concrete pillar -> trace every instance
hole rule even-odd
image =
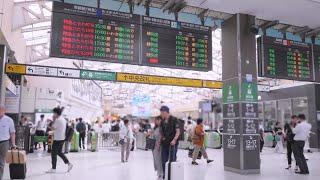
[[[256,53],[256,43],[255,34],[250,31],[250,27],[255,18],[253,16],[242,14],[237,14],[222,23],[222,69],[223,91],[223,123],[224,131],[223,140],[224,162],[224,169],[230,171],[242,174],[253,174],[260,173],[260,158],[259,147],[260,143],[259,138],[258,102]]]
[[[5,83],[5,70],[6,56],[7,58],[6,54],[7,54],[6,50],[6,46],[1,44],[0,45],[0,105],[4,105],[5,101],[5,94],[6,90]]]

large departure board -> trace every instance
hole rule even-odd
[[[313,45],[313,55],[314,61],[315,67],[314,65],[315,73],[315,81],[320,82],[320,46],[318,45]]]
[[[80,59],[115,62],[123,63],[138,64],[139,62],[139,51],[140,29],[139,25],[140,17],[136,15],[120,12],[100,9],[76,5],[54,2],[51,41],[51,49],[50,56]]]
[[[288,79],[300,81],[314,81],[313,70],[312,50],[310,45],[306,43],[297,42],[289,40],[279,38],[269,37],[263,36],[258,39],[258,50],[259,68],[259,72],[260,76],[283,79]]]
[[[121,12],[58,2],[53,2],[53,10],[51,40],[50,57],[57,57],[97,61],[136,64],[150,66],[157,66],[169,68],[186,69],[201,71],[208,71],[212,69],[212,31],[211,27],[188,23],[132,14]]]
[[[210,27],[187,23],[174,21],[169,20],[143,16],[142,21],[142,63],[146,65],[156,66],[173,67],[188,69],[194,69],[207,71],[212,68],[212,52],[211,35],[212,31]]]

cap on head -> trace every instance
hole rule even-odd
[[[167,106],[162,106],[160,109],[161,112],[165,112],[169,113],[170,111],[169,107]]]

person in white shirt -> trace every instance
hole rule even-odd
[[[12,147],[16,147],[15,142],[15,128],[13,120],[9,117],[5,115],[5,107],[1,105],[0,106],[0,180],[2,179],[5,164],[5,160],[6,154],[9,149],[10,143],[9,141],[11,140],[11,143]]]
[[[37,123],[36,126],[36,130],[35,135],[38,136],[45,136],[45,132],[47,127],[47,122],[44,120],[45,116],[43,113],[40,117],[40,119]],[[46,142],[43,142],[44,152],[46,149]],[[35,149],[37,149],[37,147],[38,143],[36,141],[35,145]]]
[[[306,118],[304,114],[300,114],[298,115],[299,121],[296,125],[294,129],[292,130],[295,135],[294,138],[293,150],[296,161],[300,170],[301,171],[296,171],[296,173],[301,174],[309,174],[308,166],[305,158],[303,148],[304,150],[305,143],[309,135],[311,129],[311,125],[310,124],[306,122]]]
[[[61,116],[64,108],[57,107],[53,109],[53,120],[52,129],[54,132],[54,139],[52,147],[51,155],[52,163],[52,168],[48,171],[45,173],[56,173],[57,156],[59,156],[64,162],[64,163],[68,165],[67,173],[68,172],[70,172],[73,167],[73,166],[62,152],[63,145],[65,141],[66,137],[66,132],[67,124],[66,120],[62,117]]]
[[[133,134],[132,130],[129,125],[129,120],[125,119],[124,121],[124,125],[120,130],[120,140],[119,144],[121,145],[121,163],[128,162],[130,151],[131,140],[133,139]]]

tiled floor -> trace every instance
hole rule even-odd
[[[151,152],[141,151],[136,151],[131,154],[130,162],[122,165],[119,160],[120,151],[114,149],[112,150],[105,150],[93,153],[94,152],[84,152],[67,154],[71,161],[75,166],[73,170],[69,173],[65,173],[66,167],[59,158],[58,173],[50,175],[44,173],[50,166],[50,157],[47,155],[37,154],[33,154],[29,156],[27,168],[28,168],[27,179],[34,180],[90,180],[154,180],[156,179],[153,167],[152,156]],[[216,161],[212,164],[208,165],[203,161],[196,167],[190,165],[190,159],[187,158],[187,151],[180,150],[178,154],[179,155],[179,159],[185,163],[185,180],[272,180],[276,179],[285,180],[320,180],[320,153],[307,154],[307,156],[310,160],[308,162],[311,174],[307,176],[299,175],[294,174],[293,170],[289,171],[284,169],[286,166],[286,158],[285,154],[274,154],[271,149],[266,149],[261,156],[262,162],[261,174],[257,175],[240,175],[223,171],[223,165],[222,150],[215,150],[209,149],[208,151],[211,158],[212,158]],[[6,167],[4,177],[5,180],[9,179],[8,167]]]

